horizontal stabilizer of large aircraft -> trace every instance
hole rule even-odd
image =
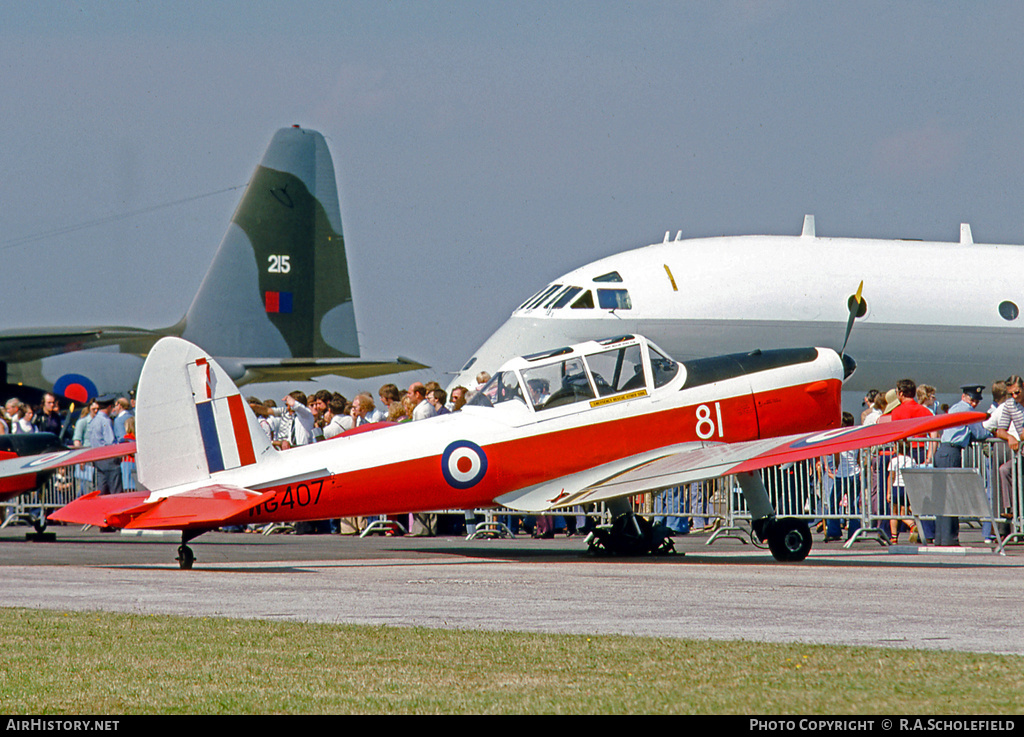
[[[361,379],[427,368],[427,366],[408,358],[399,357],[392,360],[379,360],[356,358],[292,359],[243,359],[219,358],[218,361],[235,383],[239,385],[254,383],[281,381],[307,381],[323,376],[330,375],[353,379]]]

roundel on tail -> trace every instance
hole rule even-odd
[[[53,392],[80,403],[85,403],[98,395],[98,391],[94,382],[84,375],[76,374],[64,374],[53,385]]]
[[[482,448],[476,444],[465,440],[451,442],[441,456],[441,467],[442,473],[447,483],[454,488],[465,489],[472,487],[481,481],[487,470],[487,457]]]

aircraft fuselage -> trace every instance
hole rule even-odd
[[[1019,371],[1024,339],[1019,312],[1024,303],[1024,248],[1019,246],[813,237],[805,236],[741,236],[668,241],[601,259],[562,276],[519,306],[506,323],[479,348],[451,385],[473,386],[479,370],[492,371],[510,356],[619,332],[636,332],[647,336],[679,360],[759,348],[841,344],[848,315],[848,300],[863,280],[867,311],[857,320],[847,348],[858,359],[858,370],[844,388],[855,391],[891,387],[904,376],[951,391],[966,382],[985,383]]]

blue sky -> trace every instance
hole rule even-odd
[[[689,236],[747,233],[798,233],[804,213],[815,213],[819,235],[957,240],[960,222],[971,222],[976,242],[1024,243],[1024,150],[1021,143],[1024,6],[1016,3],[838,2],[325,2],[41,2],[4,4],[0,36],[0,194],[5,326],[122,324],[162,327],[180,319],[219,243],[244,185],[276,128],[298,123],[325,133],[334,157],[363,354],[415,356],[441,372],[455,370],[522,300],[561,273],[608,254],[661,240],[666,229]],[[182,199],[189,202],[128,218],[106,219]],[[97,220],[104,224],[57,234],[53,231]],[[902,264],[865,264],[865,268],[913,268]]]

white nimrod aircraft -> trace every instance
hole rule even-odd
[[[1018,245],[974,244],[969,225],[962,225],[959,243],[817,237],[813,216],[807,215],[800,236],[735,236],[683,239],[680,233],[659,243],[600,259],[559,277],[518,306],[507,321],[472,356],[449,386],[474,386],[479,371],[493,372],[512,356],[617,333],[643,333],[681,360],[769,347],[833,344],[843,332],[853,294],[864,283],[864,298],[848,348],[860,366],[843,390],[888,389],[904,376],[955,393],[964,382],[985,383],[1021,371],[1024,343],[1020,306],[1024,305],[1024,248]]]

